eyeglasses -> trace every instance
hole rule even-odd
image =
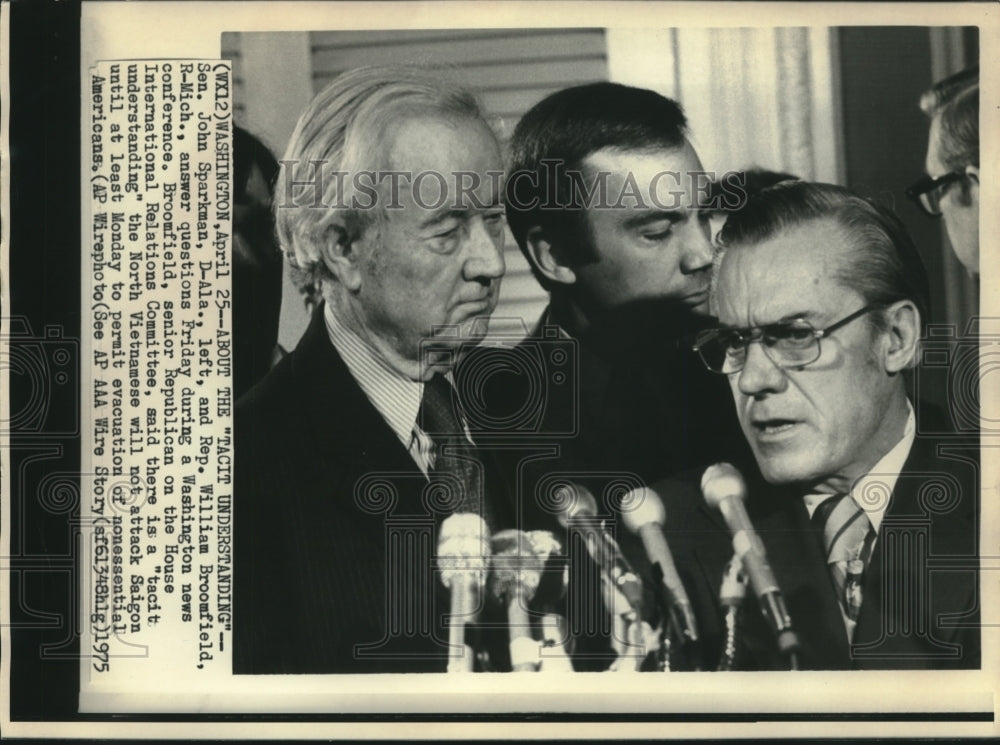
[[[942,198],[946,192],[949,185],[964,178],[966,174],[961,171],[954,171],[936,178],[924,176],[905,190],[905,194],[919,206],[925,214],[931,217],[938,217],[942,214],[940,204]]]
[[[760,342],[769,359],[781,368],[794,368],[806,366],[816,361],[821,355],[820,340],[870,311],[884,307],[874,304],[864,307],[824,329],[817,329],[804,319],[796,319],[770,324],[757,328],[717,328],[704,330],[698,334],[693,349],[698,352],[703,362],[710,371],[723,374],[739,373],[745,366],[749,345],[755,342]]]

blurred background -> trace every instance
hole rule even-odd
[[[948,247],[942,223],[925,217],[904,195],[904,189],[923,173],[929,123],[918,107],[919,95],[936,81],[979,61],[978,29],[929,27],[824,27],[820,28],[615,30],[538,28],[399,31],[339,31],[223,33],[222,56],[233,61],[235,122],[258,136],[281,158],[300,112],[315,93],[342,71],[368,64],[418,64],[439,68],[478,93],[501,139],[508,138],[521,115],[543,97],[568,86],[606,80],[650,88],[681,102],[689,116],[694,142],[706,169],[721,172],[753,166],[796,174],[801,178],[839,183],[894,207],[914,238],[932,276],[933,322],[955,324],[960,335],[978,308],[978,291]],[[547,302],[511,236],[507,236],[507,273],[490,332],[514,336],[532,327]],[[290,282],[286,266],[279,341],[287,349],[293,349],[308,320],[302,299]]]

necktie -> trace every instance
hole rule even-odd
[[[812,517],[812,524],[822,535],[822,542],[829,572],[834,583],[849,637],[853,637],[853,630],[861,611],[863,577],[876,534],[867,516],[854,500],[845,494],[838,494],[824,501],[816,509]]]
[[[418,414],[417,423],[434,443],[435,458],[433,467],[428,471],[431,478],[439,477],[441,491],[435,502],[442,512],[467,512],[480,515],[486,522],[488,527],[493,528],[486,492],[483,463],[477,455],[475,448],[466,437],[465,430],[456,410],[456,392],[450,383],[441,375],[436,375],[425,383],[423,396]]]

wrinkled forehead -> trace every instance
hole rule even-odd
[[[802,315],[808,319],[818,318],[844,302],[853,293],[840,279],[851,246],[845,233],[832,219],[821,218],[779,230],[770,237],[758,242],[735,245],[726,249],[719,263],[715,292],[715,303],[721,323],[734,326],[753,326]]]
[[[388,175],[382,173],[382,181],[387,182],[393,178],[400,195],[417,197],[416,204],[443,206],[442,202],[458,207],[475,207],[496,202],[502,192],[503,164],[499,146],[493,133],[482,120],[463,114],[450,115],[437,112],[409,117],[397,123],[388,134]]]
[[[383,139],[389,155],[388,162],[390,167],[398,169],[438,169],[448,165],[464,164],[471,170],[486,164],[496,166],[501,163],[500,149],[496,137],[485,122],[478,118],[462,113],[428,109],[418,109],[404,113],[387,125]]]

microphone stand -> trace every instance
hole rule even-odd
[[[643,669],[645,661],[652,655],[656,658],[660,657],[661,642],[659,634],[653,630],[646,619],[647,613],[646,605],[642,596],[642,581],[627,567],[623,574],[612,577],[613,582],[607,582],[610,588],[605,588],[605,597],[611,599],[611,607],[622,609],[613,615],[614,629],[612,645],[619,657],[610,669],[619,672],[635,672]],[[597,537],[604,549],[617,554],[618,548],[614,545],[607,528],[606,521],[600,520],[598,536],[588,536],[588,540],[592,537]],[[645,649],[646,655],[634,655],[634,663],[627,664],[627,650]]]
[[[565,619],[558,614],[549,612],[544,615],[541,622],[541,627],[543,640],[538,672],[574,672],[567,643],[568,636]]]
[[[693,622],[684,608],[670,596],[662,579],[662,569],[656,562],[652,567],[652,578],[656,602],[661,618],[660,647],[657,654],[658,660],[657,670],[662,671],[692,670],[702,671],[702,651],[700,639],[693,632],[691,626]]]
[[[758,602],[761,612],[774,636],[779,651],[792,670],[799,670],[799,642],[776,579],[768,562],[764,545],[756,532],[744,506],[747,489],[743,476],[731,463],[719,463],[709,467],[703,474],[701,487],[706,502],[709,506],[719,510],[731,533],[734,552],[739,557]]]
[[[733,671],[736,666],[736,656],[738,644],[737,633],[737,624],[740,611],[746,591],[746,578],[742,571],[742,562],[738,556],[734,555],[725,568],[720,589],[720,602],[725,611],[725,639],[722,657],[717,668],[718,671]]]

